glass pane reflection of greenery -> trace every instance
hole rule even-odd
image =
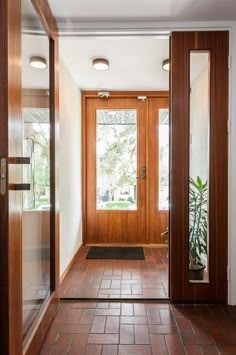
[[[28,133],[26,138],[24,140],[24,156],[29,156],[31,159],[31,165],[24,168],[24,181],[28,181],[31,185],[31,190],[24,193],[24,210],[30,210],[34,209],[39,210],[46,210],[50,208],[50,191],[49,148],[49,134],[50,125],[47,123],[25,123],[25,129]]]
[[[158,210],[169,210],[169,109],[159,109],[158,133],[158,155],[159,153],[158,161],[159,169],[158,180]]]
[[[136,129],[136,110],[97,110],[96,154],[97,172],[97,210],[136,210],[136,179],[137,159],[136,144],[137,146]]]

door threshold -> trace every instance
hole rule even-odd
[[[67,302],[71,301],[88,302],[110,302],[108,303],[117,302],[121,302],[119,303],[128,302],[133,302],[131,303],[141,302],[146,303],[144,302],[152,303],[150,302],[159,303],[170,303],[172,299],[168,298],[109,298],[111,299],[105,298],[79,298],[75,297],[69,298],[65,297],[61,297],[60,300],[60,301]]]

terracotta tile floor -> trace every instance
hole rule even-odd
[[[236,307],[229,307],[217,305],[175,305],[155,303],[81,302],[61,302],[56,315],[50,328],[40,352],[41,355],[63,354],[90,355],[111,355],[115,354],[130,355],[146,355],[150,354],[177,355],[183,354],[192,355],[236,354]]]
[[[168,298],[168,267],[167,246],[162,246],[158,247],[144,247],[145,260],[89,260],[85,258],[90,247],[83,247],[79,256],[72,266],[66,277],[63,281],[60,290],[60,296],[63,298],[94,298],[137,299],[154,299],[159,298],[163,299]]]

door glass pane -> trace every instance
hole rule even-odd
[[[50,153],[49,149],[50,137],[49,102],[49,39],[42,26],[30,0],[24,0],[22,3],[22,118],[24,125],[24,129],[23,146],[24,156],[30,158],[30,164],[23,167],[23,181],[30,184],[30,190],[23,193],[22,239],[23,297],[23,338],[30,334],[30,328],[34,322],[42,306],[50,291]],[[44,68],[40,69],[30,66],[30,57],[42,57],[44,61]]]
[[[136,183],[137,159],[137,139],[136,110],[126,109],[128,110],[104,110],[98,109],[96,112],[96,204],[97,210],[137,210],[136,196],[137,192]]]
[[[158,130],[158,188],[158,210],[169,210],[169,109],[159,109]]]
[[[192,282],[209,282],[208,276],[209,272],[208,263],[209,265],[208,238],[209,231],[208,212],[208,198],[209,176],[209,150],[210,108],[210,81],[209,64],[210,56],[209,52],[203,52],[191,51],[190,54],[190,149],[189,182],[189,280]]]

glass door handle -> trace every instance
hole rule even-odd
[[[139,178],[145,180],[146,178],[146,167],[142,167],[141,170],[141,174],[138,176],[136,176],[137,180]]]

